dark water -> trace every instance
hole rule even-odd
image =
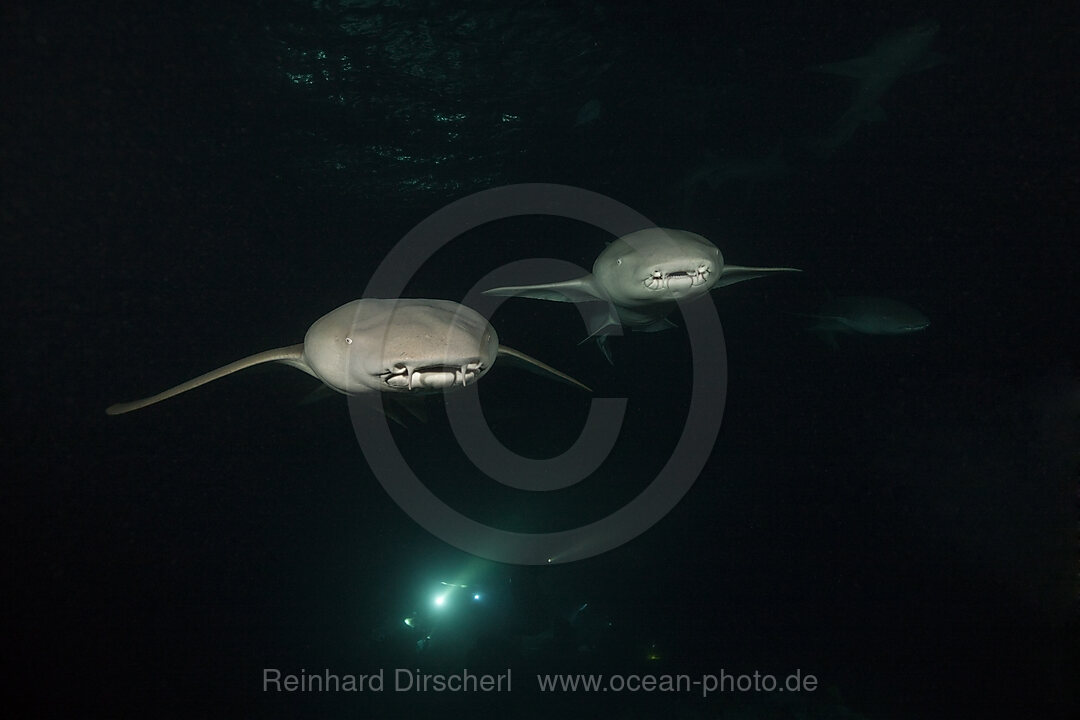
[[[945,10],[916,2],[873,12],[856,3],[702,3],[664,10],[659,3],[280,2],[26,5],[4,11],[3,137],[7,459],[9,697],[49,714],[120,717],[541,717],[836,718],[1071,717],[1076,710],[1078,420],[1076,250],[1077,163],[1074,22],[1045,10]],[[472,193],[514,183],[561,183],[622,201],[658,224],[704,234],[735,264],[796,266],[805,273],[750,281],[712,293],[728,349],[725,418],[706,465],[681,503],[639,538],[581,562],[528,567],[479,559],[434,537],[390,499],[358,446],[343,399],[303,404],[313,379],[284,367],[264,366],[132,415],[106,418],[105,406],[149,393],[259,350],[299,342],[314,318],[362,294],[377,265],[407,232],[438,209]],[[589,382],[599,398],[628,398],[627,420],[607,462],[580,486],[550,494],[513,491],[485,477],[461,454],[439,400],[394,436],[416,473],[451,506],[484,523],[521,533],[563,530],[604,517],[641,493],[676,449],[693,392],[690,337],[678,313],[674,331],[613,339],[614,368],[589,343],[571,306],[515,299],[493,316],[502,341]],[[497,266],[536,255],[589,266],[611,235],[577,221],[536,215],[496,221],[465,233],[412,277],[406,296],[458,299]],[[884,34],[931,18],[942,26],[931,47],[948,61],[899,79],[879,100],[888,118],[864,126],[826,157],[812,149],[850,103],[855,81],[805,71],[808,66],[862,55]],[[573,443],[588,414],[588,396],[499,364],[479,390],[497,437],[526,456],[554,456]],[[813,692],[537,692],[538,672],[701,677],[757,673],[815,675]],[[835,351],[806,331],[806,317],[834,294],[902,299],[931,317],[930,328],[908,336],[843,335]],[[511,693],[394,692],[394,671],[513,673]],[[383,692],[270,692],[262,686],[267,667],[287,673],[386,674]],[[429,604],[453,582],[445,609]]]

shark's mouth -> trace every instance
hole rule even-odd
[[[708,264],[701,264],[696,269],[665,272],[659,269],[655,270],[644,281],[645,287],[651,290],[685,291],[706,283],[712,271]]]
[[[484,370],[484,363],[477,359],[457,365],[436,364],[423,366],[410,366],[404,363],[399,363],[378,375],[386,385],[393,389],[411,391],[438,390],[456,387],[464,387],[478,379]]]

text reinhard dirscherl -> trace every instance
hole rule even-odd
[[[704,697],[715,693],[778,692],[814,692],[819,685],[816,675],[797,670],[784,676],[758,672],[735,674],[720,669],[719,674],[709,673],[698,675],[661,673],[588,675],[572,674],[536,675],[537,690],[543,693],[556,692],[698,692]],[[508,692],[512,691],[511,668],[500,674],[482,674],[463,669],[459,672],[431,674],[408,668],[396,668],[390,673],[380,669],[368,674],[336,674],[327,669],[320,672],[299,671],[286,673],[276,668],[263,668],[262,688],[264,692],[309,693],[362,692],[382,692],[389,690],[396,692]]]
[[[382,668],[370,674],[336,674],[327,669],[319,673],[308,672],[303,669],[293,673],[285,673],[275,668],[264,668],[262,686],[263,692],[382,692],[387,689],[387,674]],[[393,672],[390,690],[398,692],[507,692],[511,690],[511,669],[498,675],[473,673],[466,669],[458,673],[440,674],[428,674],[405,668],[395,668]]]

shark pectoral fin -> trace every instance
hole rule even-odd
[[[300,344],[266,351],[239,360],[199,376],[193,379],[149,397],[125,403],[118,403],[108,407],[105,412],[110,415],[123,414],[152,405],[244,369],[267,362],[281,362],[313,374],[304,362],[303,357],[304,344]]]
[[[578,343],[579,346],[593,340],[596,342],[597,346],[609,364],[614,365],[613,356],[609,341],[611,334],[601,333],[598,333],[587,336]]]
[[[635,328],[637,331],[651,333],[665,331],[679,327],[667,318],[662,318],[644,327]]]
[[[554,283],[520,286],[506,286],[483,291],[484,295],[507,296],[513,296],[561,302],[586,302],[606,299],[591,274],[580,278]]]
[[[583,343],[598,336],[614,334],[621,334],[621,323],[617,313],[612,305],[608,303],[590,303],[581,311],[589,334],[578,344]]]
[[[590,388],[572,377],[519,351],[500,345],[498,352],[498,358],[505,358],[512,364],[520,368],[542,376],[572,385],[591,393]]]
[[[609,341],[610,336],[622,334],[622,325],[614,306],[609,303],[593,303],[588,305],[583,313],[589,333],[578,345],[582,345],[591,340],[595,340],[599,349],[609,364],[614,365],[612,350]]]
[[[792,272],[803,272],[799,269],[783,267],[772,268],[756,267],[750,267],[730,265],[724,265],[719,278],[714,287],[723,287],[747,280],[764,276],[775,273]]]

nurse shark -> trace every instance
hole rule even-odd
[[[812,71],[854,78],[857,82],[850,106],[831,127],[826,136],[811,143],[811,149],[823,156],[830,155],[851,139],[864,122],[883,120],[885,115],[878,102],[900,77],[936,66],[944,61],[944,56],[929,49],[941,27],[936,21],[928,21],[886,36],[877,42],[869,54],[857,58],[810,67]]]
[[[818,334],[832,347],[837,347],[835,335],[841,333],[873,335],[903,335],[923,330],[930,325],[930,320],[920,311],[902,302],[888,298],[864,296],[836,297],[825,303],[818,312],[809,316],[817,321],[809,330]]]
[[[615,326],[646,332],[661,331],[675,326],[667,318],[678,302],[692,300],[706,295],[713,289],[775,273],[801,272],[790,267],[755,267],[726,264],[720,250],[703,236],[687,231],[652,227],[627,234],[610,243],[595,260],[591,274],[565,281],[531,285],[498,287],[483,291],[486,295],[523,297],[561,302],[592,303],[585,313],[589,335],[596,338],[609,362],[612,358],[606,344],[606,331]]]
[[[346,395],[381,393],[392,395],[422,395],[463,388],[480,380],[500,357],[530,370],[588,391],[588,387],[569,376],[517,350],[500,345],[495,329],[478,312],[452,301],[424,299],[384,299],[366,298],[347,303],[321,317],[310,326],[302,343],[261,352],[236,361],[164,391],[142,399],[108,406],[106,414],[117,415],[139,410],[254,365],[276,362],[292,366],[318,379],[331,389]]]

